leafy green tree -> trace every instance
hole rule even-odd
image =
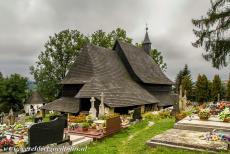
[[[190,101],[192,97],[192,81],[190,76],[186,75],[184,76],[183,77],[181,82],[182,88],[183,93],[185,93],[186,90],[187,97]]]
[[[116,28],[118,29],[114,30],[108,34],[111,36],[112,40],[111,41],[111,49],[113,47],[115,42],[117,39],[124,42],[131,43],[132,43],[132,39],[128,37],[125,30],[120,28]]]
[[[193,30],[197,38],[198,38],[193,44],[194,47],[204,47],[206,51],[206,52],[203,56],[205,60],[213,62],[212,63],[213,67],[218,68],[225,66],[228,64],[230,56],[230,39],[229,35],[230,21],[230,1],[228,0],[212,0],[211,3],[211,7],[207,13],[207,16],[200,19],[194,20],[192,20],[192,22],[197,28]]]
[[[6,111],[8,112],[11,107],[14,111],[18,111],[22,109],[25,102],[28,96],[29,91],[27,83],[28,80],[18,74],[12,74],[11,76],[4,79],[1,79],[0,83],[1,97],[0,110],[6,112]]]
[[[220,75],[215,75],[212,83],[212,95],[213,101],[217,101],[218,100],[218,96],[219,98],[221,94],[221,80],[219,76]]]
[[[76,30],[64,30],[60,32],[51,37],[49,37],[49,39],[45,44],[45,48],[38,57],[38,61],[37,61],[35,66],[30,66],[31,74],[33,75],[37,85],[37,88],[39,92],[46,101],[51,101],[53,100],[60,95],[60,85],[58,84],[65,76],[67,72],[73,63],[75,59],[79,54],[79,52],[83,45],[90,41],[90,40],[78,31]]]
[[[226,97],[227,100],[230,101],[230,76],[227,84]]]
[[[208,101],[208,80],[206,76],[205,75],[201,75],[199,74],[197,79],[196,86],[196,96],[197,100],[199,103],[203,103]]]
[[[162,71],[166,71],[167,67],[167,64],[164,62],[163,57],[161,54],[162,53],[157,50],[157,49],[153,49],[150,51],[150,55],[154,61],[158,64]]]
[[[7,91],[6,90],[6,86],[5,81],[3,77],[1,77],[0,80],[0,103],[4,102],[3,101],[4,96],[5,96]]]
[[[182,80],[184,76],[189,76],[187,77],[191,79],[191,73],[189,69],[188,70],[188,65],[186,64],[183,69],[184,70],[180,70],[176,77],[175,89],[176,91],[174,92],[179,93],[179,88],[182,82]]]
[[[112,44],[111,43],[112,38],[111,35],[110,35],[103,31],[101,30],[99,30],[95,32],[91,35],[91,42],[92,44],[100,46],[106,48],[111,48]]]
[[[0,79],[4,78],[3,77],[2,73],[0,71]]]
[[[132,42],[132,39],[128,37],[127,36],[126,31],[120,28],[116,28],[118,29],[111,31],[113,32],[107,33],[102,30],[99,30],[95,32],[91,35],[91,41],[90,41],[92,44],[100,46],[106,48],[113,48],[114,44],[117,39],[125,42],[130,43]]]

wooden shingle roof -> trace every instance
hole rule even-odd
[[[173,83],[162,71],[160,68],[144,50],[135,46],[134,45],[119,41],[116,41],[114,48],[118,53],[123,60],[125,64],[125,65],[132,75],[136,77],[136,79],[137,79],[144,83],[151,84],[157,84],[172,85]]]
[[[157,99],[146,90],[139,85],[139,84],[134,81],[126,69],[121,59],[115,50],[108,49],[89,44],[83,49],[83,50],[80,54],[79,58],[73,65],[68,73],[66,77],[62,82],[62,84],[79,84],[84,83],[84,86],[80,90],[76,96],[76,98],[88,98],[93,96],[100,100],[100,95],[103,90],[105,97],[105,104],[111,107],[115,107],[132,106],[146,104],[159,103],[159,100]],[[81,60],[80,56],[87,57],[85,61]]]
[[[58,111],[61,112],[74,113],[78,113],[79,111],[79,103],[80,105],[79,99],[67,97],[62,97],[58,99],[56,99],[56,100],[45,105],[41,107],[41,109],[50,110]]]
[[[26,102],[26,104],[42,104],[46,103],[39,93],[36,91],[34,91],[34,93],[33,91],[31,95]]]

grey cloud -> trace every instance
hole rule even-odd
[[[205,14],[210,4],[210,0],[141,0],[143,1],[135,0],[119,0],[115,1],[109,0],[64,0],[19,0],[0,1],[0,70],[5,74],[18,73],[33,78],[29,73],[29,66],[34,65],[36,59],[43,47],[49,36],[64,29],[77,29],[87,35],[99,29],[102,29],[108,32],[118,27],[122,27],[127,31],[128,35],[134,39],[134,42],[141,42],[144,36],[146,22],[148,23],[149,29],[149,34],[152,41],[153,48],[156,48],[161,51],[168,65],[167,73],[171,79],[174,79],[179,70],[187,63],[191,69],[195,80],[198,73],[202,73],[206,74],[211,78],[215,73],[219,73],[223,79],[227,79],[229,72],[229,67],[221,70],[220,71],[212,68],[210,63],[206,62],[201,57],[203,50],[192,47],[190,43],[196,39],[192,32],[193,26],[191,22],[191,18],[197,18]]]

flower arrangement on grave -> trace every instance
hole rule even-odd
[[[179,113],[176,113],[175,117],[176,121],[179,121],[183,119],[187,116],[187,113],[183,111]]]
[[[192,109],[192,110],[194,114],[198,114],[200,110],[199,106],[195,105],[197,106],[193,106]]]
[[[90,124],[92,124],[94,120],[92,116],[93,115],[90,115],[86,116],[86,121]]]
[[[117,113],[111,113],[109,114],[105,114],[105,115],[100,117],[100,119],[105,120],[115,118],[121,116]]]
[[[79,125],[76,123],[70,123],[68,126],[68,128],[72,130],[76,129]]]
[[[199,139],[210,141],[224,141],[229,143],[230,141],[230,137],[228,133],[225,133],[221,131],[218,131],[214,129],[213,131],[202,134],[204,135],[198,136],[201,138]]]
[[[229,122],[230,120],[230,111],[228,107],[226,107],[223,111],[218,114],[219,119],[225,122]]]
[[[218,103],[217,107],[222,110],[223,109],[226,107],[226,103],[222,102]]]
[[[210,117],[211,116],[210,111],[209,109],[204,109],[200,110],[200,112],[198,114],[198,115],[201,121],[202,120],[208,120]]]
[[[27,143],[23,137],[21,137],[16,143],[16,147],[19,148],[25,148]]]
[[[77,123],[81,123],[86,121],[86,115],[81,113],[82,114],[80,114],[77,116],[69,116],[69,122]]]
[[[5,138],[1,140],[0,143],[0,149],[2,149],[4,151],[8,151],[10,147],[13,147],[14,145],[14,141],[11,139],[9,139]]]

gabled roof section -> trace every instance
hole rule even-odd
[[[88,57],[90,62],[89,62],[92,72],[88,78],[89,79],[80,90],[76,96],[76,98],[88,98],[93,96],[100,100],[100,95],[103,91],[105,95],[105,104],[110,107],[116,107],[131,106],[156,103],[160,101],[157,99],[146,90],[133,80],[130,75],[127,71],[116,51],[100,47],[94,45],[88,44],[86,49],[81,52],[87,52]],[[72,70],[75,70],[76,76],[69,74],[69,76],[74,76],[74,80],[77,80],[77,75],[81,76],[81,72],[77,72],[77,69],[72,68]],[[81,65],[85,64],[82,60],[82,62],[84,64],[79,64]],[[73,73],[73,71],[70,72]]]
[[[80,52],[79,56],[78,56],[68,72],[66,76],[61,82],[61,84],[82,84],[86,83],[91,80],[91,79],[93,76],[93,65],[91,61],[91,58],[88,52],[89,45],[86,45]]]
[[[54,100],[54,101],[47,104],[41,107],[41,109],[50,110],[58,111],[61,112],[74,113],[78,113],[80,108],[79,105],[80,107],[80,100],[75,98],[65,97],[61,97],[61,98]]]
[[[46,103],[39,93],[37,91],[33,91],[31,95],[26,102],[26,104],[42,104]]]
[[[126,67],[127,70],[131,73],[134,78],[144,83],[149,84],[157,84],[172,85],[173,83],[162,71],[160,68],[145,51],[141,48],[139,48],[131,44],[125,43],[120,41],[116,41],[114,48],[118,53]]]

